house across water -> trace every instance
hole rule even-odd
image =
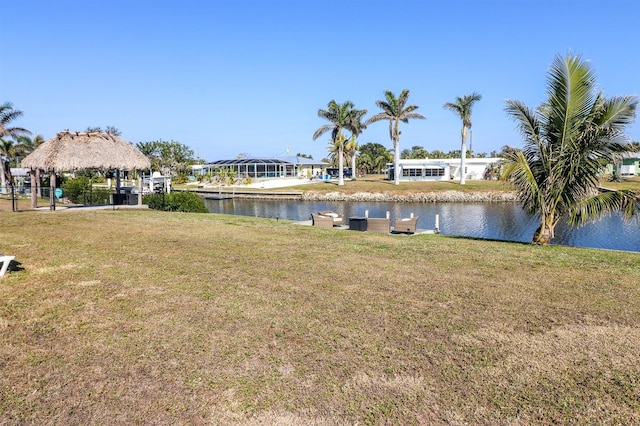
[[[417,181],[421,180],[430,181],[440,181],[445,180],[460,179],[460,158],[449,158],[445,159],[402,159],[399,161],[400,181]],[[502,160],[501,158],[494,157],[490,158],[467,158],[465,161],[465,178],[473,180],[488,179],[493,178],[492,171]],[[394,180],[394,167],[393,163],[388,163],[388,176],[390,180]]]
[[[329,165],[324,162],[306,158],[294,156],[295,157],[271,158],[245,158],[229,160],[220,160],[205,164],[191,167],[195,176],[202,175],[215,174],[222,170],[235,172],[237,178],[247,178],[256,179],[282,177],[311,178],[321,173]]]

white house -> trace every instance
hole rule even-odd
[[[400,177],[400,181],[440,181],[445,180],[460,179],[460,158],[448,158],[446,159],[402,159],[399,161]],[[489,165],[502,161],[501,158],[494,157],[490,158],[466,158],[466,179],[477,180],[484,179]],[[394,180],[394,167],[393,163],[389,163],[388,175],[390,180]]]

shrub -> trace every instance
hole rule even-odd
[[[71,203],[78,204],[110,204],[112,191],[106,188],[93,188],[91,178],[84,176],[79,176],[71,179],[66,179],[61,185],[63,192],[63,196],[67,198]]]
[[[208,211],[202,199],[197,194],[189,192],[174,192],[169,194],[163,193],[148,195],[144,197],[144,203],[148,205],[151,209],[167,211],[192,212],[197,213],[207,213]]]
[[[91,191],[91,181],[88,177],[84,176],[79,176],[79,177],[68,179],[64,181],[61,185],[63,191],[63,195],[72,203],[83,203],[84,201],[83,193]]]

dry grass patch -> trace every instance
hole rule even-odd
[[[640,272],[638,254],[469,240],[436,235],[407,238],[305,227],[285,221],[206,214],[188,214],[121,210],[2,213],[2,252],[14,254],[24,270],[10,272],[0,283],[0,423],[309,424],[452,424],[611,423],[640,422],[639,362]]]

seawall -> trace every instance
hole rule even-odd
[[[366,192],[346,193],[337,191],[331,192],[301,191],[260,191],[238,190],[231,191],[227,190],[206,190],[198,189],[193,191],[206,198],[271,199],[311,201],[337,201],[370,202],[430,203],[437,202],[441,203],[452,202],[512,202],[517,201],[515,193],[507,191],[479,191],[475,192],[453,191],[409,192]]]
[[[500,192],[502,191],[490,192],[436,191],[432,192],[413,192],[409,193],[387,192],[379,193],[361,192],[349,194],[338,192],[321,193],[319,192],[306,191],[301,195],[301,199],[307,201],[344,201],[367,202],[401,202],[405,203],[412,202],[420,203],[443,202],[512,202],[517,200],[515,193],[511,192]]]

